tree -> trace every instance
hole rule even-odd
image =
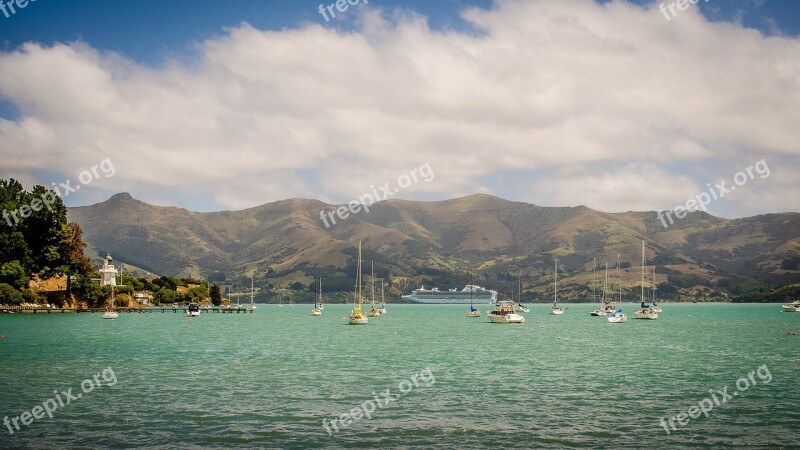
[[[305,290],[306,286],[306,285],[298,281],[291,284],[290,287],[292,290],[299,291]]]
[[[218,285],[214,284],[210,286],[210,297],[213,305],[218,306],[222,305],[222,298],[220,289]]]
[[[65,230],[67,235],[67,259],[71,270],[75,273],[85,274],[94,273],[95,268],[91,263],[89,259],[85,256],[84,251],[86,244],[83,240],[81,227],[76,223],[71,223],[67,225],[68,230]]]
[[[12,286],[8,284],[4,283],[0,283],[0,304],[13,305],[19,305],[22,301],[22,294],[18,291]]]
[[[22,289],[27,288],[29,279],[24,268],[20,263],[21,262],[15,260],[4,264],[0,268],[0,282],[5,283],[21,290]]]

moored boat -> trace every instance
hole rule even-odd
[[[793,302],[785,305],[781,305],[784,312],[800,312],[800,300],[797,300]]]
[[[609,315],[607,320],[611,323],[622,323],[627,322],[627,318],[626,314],[621,310],[623,309],[617,309]]]
[[[189,304],[187,308],[187,315],[190,317],[197,317],[201,315],[200,307],[199,303],[193,303],[189,303]]]
[[[357,279],[355,293],[356,297],[354,306],[349,316],[349,325],[364,325],[368,324],[368,318],[362,312],[362,276],[361,243],[359,241],[358,252]]]
[[[510,300],[504,300],[498,302],[493,310],[487,312],[490,322],[495,323],[522,323],[526,320],[523,316],[516,314],[514,302]]]
[[[558,268],[558,260],[556,256],[555,260],[554,281],[554,302],[551,308],[551,315],[564,315],[564,308],[558,306],[558,296],[557,298],[558,290],[558,280],[557,276]]]
[[[641,309],[636,311],[635,312],[635,319],[657,320],[659,314],[653,310],[645,301],[644,288],[645,260],[645,242],[643,238],[642,243],[642,258],[641,281]]]

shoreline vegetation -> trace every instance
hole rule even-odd
[[[68,308],[94,308],[106,306],[111,298],[111,287],[98,284],[98,270],[85,254],[86,245],[80,225],[67,222],[67,208],[53,191],[38,185],[28,192],[14,179],[0,181],[0,210],[20,212],[20,221],[0,221],[0,244],[6,250],[0,257],[0,305],[46,305]],[[341,269],[319,268],[320,273],[309,274],[304,271],[276,272],[270,267],[239,271],[235,273],[213,272],[204,280],[193,277],[160,276],[148,278],[120,275],[115,292],[117,305],[123,309],[197,302],[206,305],[223,306],[232,303],[247,304],[250,300],[250,275],[255,279],[254,297],[257,304],[313,304],[316,297],[316,279],[320,275],[327,290],[324,294],[326,303],[348,303],[352,301],[352,274],[355,270],[355,262]],[[688,275],[669,268],[665,262],[656,263],[657,281],[655,285],[660,302],[780,303],[800,297],[800,283],[770,288],[761,283],[749,283],[746,289],[727,289],[721,285],[709,285],[695,275]],[[423,268],[420,273],[400,276],[381,266],[376,278],[387,282],[387,303],[408,303],[400,297],[421,286],[438,287],[442,290],[463,287],[469,279],[467,270]],[[576,304],[591,304],[592,274],[578,265],[564,271],[563,302]],[[524,282],[520,302],[533,304],[548,303],[552,285],[544,280],[553,275],[539,271],[537,279]],[[497,291],[501,299],[513,296],[519,274],[486,272],[476,283]],[[622,281],[622,302],[638,303],[640,281]],[[45,208],[35,200],[44,196],[53,199]],[[638,271],[628,263],[623,263],[624,273]],[[645,289],[652,289],[654,283],[646,280]],[[133,294],[145,294],[145,302]]]

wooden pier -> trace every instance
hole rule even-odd
[[[60,308],[9,306],[0,306],[0,314],[52,314],[75,313],[104,313],[107,308]],[[178,307],[162,307],[137,308],[114,308],[119,313],[152,313],[156,312],[167,313],[179,313],[186,314],[188,308],[184,306]],[[212,308],[201,308],[200,313],[219,313],[226,314],[253,313],[253,310],[246,308],[230,308],[214,307]]]

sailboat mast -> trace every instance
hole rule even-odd
[[[554,270],[554,308],[557,304],[557,292],[558,288],[557,275],[558,262],[557,257],[557,255],[555,259]]]
[[[641,301],[643,305],[645,301],[644,294],[644,284],[645,262],[645,242],[643,238],[642,243],[642,253],[641,276]]]
[[[623,302],[622,301],[622,285],[621,281],[620,262],[620,256],[618,253],[617,264],[617,270],[619,289],[619,303]]]
[[[472,273],[470,273],[470,299],[471,311],[473,308],[473,299],[474,283],[474,279]]]
[[[251,307],[254,303],[254,275],[255,274],[251,275]]]
[[[372,260],[371,263],[371,295],[372,307],[374,308],[375,301],[374,276],[374,260]]]
[[[596,276],[596,258],[597,257],[593,258],[593,267],[592,288],[592,303],[593,307],[595,307],[596,295],[596,281],[597,283]]]
[[[655,272],[656,268],[654,263],[652,278],[652,301],[655,305],[656,299],[656,285]]]
[[[608,289],[608,264],[606,260],[605,267],[605,279],[603,291],[603,302],[605,305],[606,301],[606,293]]]
[[[360,240],[358,251],[358,260],[357,277],[358,305],[361,306],[362,300],[362,269],[361,267],[362,263],[361,254],[361,242]]]

